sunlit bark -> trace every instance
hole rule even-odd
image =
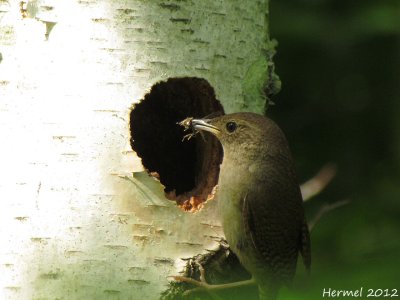
[[[222,237],[222,232],[211,200],[198,214],[186,213],[164,198],[162,187],[144,173],[139,158],[131,151],[129,143],[128,118],[131,105],[141,99],[154,83],[171,77],[194,76],[208,79],[227,112],[246,110],[262,112],[264,108],[263,86],[270,81],[271,68],[269,61],[272,51],[268,37],[267,0],[230,1],[96,1],[92,0],[66,1],[32,1],[28,3],[0,0],[0,136],[1,140],[0,225],[0,299],[58,298],[79,299],[156,299],[168,283],[167,276],[177,274],[184,264],[181,258],[189,257],[216,246],[215,237]]]

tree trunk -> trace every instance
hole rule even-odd
[[[167,276],[178,274],[186,263],[183,259],[216,247],[223,234],[215,210],[215,201],[208,201],[202,210],[195,213],[185,212],[164,196],[163,186],[143,172],[140,159],[130,148],[129,115],[132,104],[139,102],[155,83],[173,77],[199,77],[208,80],[227,112],[243,110],[261,112],[265,109],[264,87],[274,90],[278,84],[270,61],[273,51],[268,35],[268,0],[184,1],[95,0],[23,2],[0,0],[0,135],[1,139],[0,224],[0,299],[157,299],[168,284]]]

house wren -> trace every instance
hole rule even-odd
[[[194,119],[190,122],[195,130],[208,132],[216,136],[222,144],[224,155],[220,170],[217,195],[218,209],[225,236],[232,250],[237,256],[242,264],[252,275],[255,282],[258,286],[260,299],[275,299],[281,286],[290,283],[295,273],[298,253],[302,255],[306,269],[310,268],[311,261],[309,232],[305,219],[301,193],[297,180],[291,155],[286,138],[278,126],[271,120],[263,116],[252,113],[234,113],[210,119]]]

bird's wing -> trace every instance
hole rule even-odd
[[[246,234],[251,240],[256,250],[259,254],[266,268],[271,274],[275,278],[284,283],[289,284],[293,277],[295,272],[298,254],[303,249],[302,242],[302,223],[304,219],[300,193],[297,185],[292,185],[276,177],[274,181],[263,182],[248,192],[243,201],[242,211],[244,226]]]

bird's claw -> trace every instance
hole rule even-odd
[[[205,278],[205,271],[203,267],[200,263],[196,262],[197,265],[199,269],[200,275],[200,280],[196,280],[192,278],[183,276],[169,276],[172,278],[177,281],[182,282],[190,283],[191,284],[197,286],[197,288],[191,289],[184,292],[183,295],[184,297],[188,296],[193,293],[198,291],[205,290],[210,287],[210,284],[208,284]]]

